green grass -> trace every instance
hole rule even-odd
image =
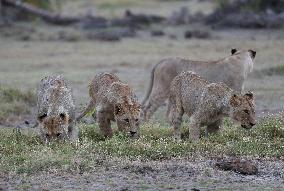
[[[282,118],[271,117],[260,121],[256,127],[249,131],[233,125],[227,121],[223,130],[219,133],[206,139],[203,137],[199,143],[193,144],[188,138],[188,131],[183,124],[182,134],[183,140],[179,143],[173,142],[172,135],[172,129],[161,127],[156,124],[144,125],[141,130],[141,137],[135,140],[129,139],[116,131],[113,138],[105,139],[101,136],[96,125],[82,126],[80,136],[77,143],[70,144],[67,142],[54,142],[47,145],[42,143],[36,133],[31,130],[22,131],[22,132],[11,129],[0,129],[0,168],[3,171],[21,173],[33,173],[52,169],[77,170],[84,171],[93,168],[96,164],[100,163],[101,157],[111,157],[126,158],[132,160],[140,159],[145,160],[158,160],[178,158],[186,158],[193,159],[203,157],[212,158],[227,155],[257,157],[264,157],[279,158],[284,156],[284,122]]]

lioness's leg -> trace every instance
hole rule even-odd
[[[112,137],[113,133],[112,132],[110,119],[108,117],[108,113],[103,111],[98,111],[97,115],[99,126],[99,127],[101,131],[105,137]]]
[[[216,133],[219,129],[219,128],[222,124],[223,120],[221,119],[219,120],[218,120],[215,122],[211,124],[206,127],[205,135],[207,138],[209,134],[211,134]]]

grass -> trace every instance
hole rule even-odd
[[[276,75],[283,75],[284,73],[284,65],[278,65],[280,66],[269,67],[271,68],[264,69],[261,71],[259,72],[261,73],[269,76]]]
[[[36,100],[34,93],[31,91],[23,91],[19,89],[10,87],[1,87],[0,85],[0,108],[1,106],[0,115],[0,124],[4,122],[8,116],[15,115],[29,114],[31,111],[31,106],[34,106],[36,102],[35,100]]]
[[[275,117],[271,117],[262,120],[256,127],[249,131],[232,125],[231,123],[227,121],[223,130],[219,133],[206,139],[202,138],[198,144],[192,144],[188,138],[188,133],[184,123],[182,131],[183,142],[177,143],[173,142],[172,137],[172,129],[161,127],[156,124],[147,124],[142,127],[141,132],[141,137],[136,140],[129,139],[121,134],[116,132],[113,138],[105,139],[101,136],[96,125],[82,126],[79,139],[77,143],[71,144],[64,142],[54,142],[48,145],[42,143],[37,134],[30,130],[20,132],[12,129],[0,129],[0,169],[5,172],[28,173],[34,173],[53,169],[76,170],[84,171],[94,168],[95,165],[100,163],[100,157],[111,157],[126,158],[132,160],[158,160],[178,158],[186,158],[193,159],[203,157],[211,158],[218,157],[225,155],[259,157],[280,158],[284,156],[284,148],[283,144],[284,138],[284,123],[283,118]]]

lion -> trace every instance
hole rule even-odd
[[[200,130],[202,126],[206,126],[206,137],[211,133],[217,132],[222,123],[224,117],[230,117],[234,121],[241,124],[242,127],[248,129],[252,128],[256,123],[255,114],[254,95],[250,92],[243,95],[234,91],[234,90],[230,88],[223,82],[215,83],[210,83],[204,79],[192,72],[186,71],[175,77],[171,84],[170,89],[169,108],[170,106],[169,116],[171,123],[174,128],[174,136],[176,141],[180,141],[180,127],[183,114],[186,113],[190,118],[189,128],[190,130],[190,136],[193,142],[198,142],[200,135]]]
[[[87,114],[95,109],[96,110],[95,117],[99,124],[99,127],[105,137],[110,137],[113,135],[111,125],[111,121],[116,121],[118,130],[126,134],[130,137],[139,137],[139,133],[140,112],[141,106],[138,102],[137,96],[133,92],[129,85],[122,83],[116,75],[109,73],[101,73],[96,75],[90,84],[89,89],[89,94],[91,99],[86,109],[77,117],[77,121],[79,120]]]
[[[37,115],[37,122],[38,126],[42,139],[46,142],[53,140],[63,140],[67,139],[71,141],[75,141],[78,135],[77,130],[75,126],[75,107],[71,88],[60,74],[59,76],[47,76],[41,80],[37,90],[37,106],[38,110]]]
[[[171,81],[179,74],[184,71],[192,71],[196,73],[210,82],[223,82],[236,91],[240,93],[242,92],[244,82],[248,75],[253,69],[253,61],[257,53],[253,50],[241,50],[231,49],[231,55],[222,59],[215,61],[195,61],[179,58],[171,58],[165,59],[156,64],[152,70],[151,73],[150,85],[149,86],[145,97],[142,102],[142,106],[144,121],[148,121],[153,114],[159,107],[165,103],[169,96],[169,92]]]

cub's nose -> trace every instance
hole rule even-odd
[[[251,126],[253,126],[257,123],[250,123]]]
[[[136,133],[137,132],[131,131],[130,132],[131,136],[134,136]]]

